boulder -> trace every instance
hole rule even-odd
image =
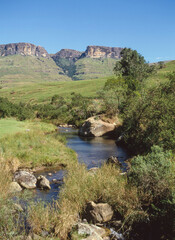
[[[106,235],[106,233],[105,229],[99,227],[92,224],[82,223],[78,223],[78,234],[81,235],[89,235],[88,237],[83,240],[91,240],[102,240],[102,237]]]
[[[115,124],[108,123],[103,121],[100,119],[95,119],[95,117],[91,117],[86,120],[80,128],[79,131],[79,135],[85,137],[99,137],[103,136],[110,135],[114,134],[115,132],[116,127]]]
[[[89,221],[87,222],[91,222],[98,223],[107,222],[111,220],[113,216],[113,211],[111,207],[108,203],[100,203],[96,204],[92,201],[90,202],[88,202],[86,209],[85,218]]]
[[[12,193],[18,192],[22,191],[22,189],[20,185],[16,182],[11,182],[9,188],[9,192]]]
[[[20,186],[27,189],[31,189],[36,188],[36,184],[37,180],[35,176],[31,173],[26,171],[27,170],[20,170],[16,172],[15,171],[14,177],[14,181],[16,181],[19,185],[20,183]]]
[[[51,189],[49,180],[47,178],[42,175],[40,175],[37,179],[37,187],[42,188],[40,189],[50,190]]]

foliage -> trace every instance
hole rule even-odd
[[[35,108],[37,111],[37,117],[43,119],[47,119],[57,124],[67,123],[74,124],[78,126],[83,121],[89,117],[93,115],[94,108],[93,107],[92,100],[79,94],[73,92],[71,95],[71,99],[69,100],[62,97],[63,96],[55,95],[53,96],[51,102],[48,104],[46,104],[35,106]]]
[[[146,62],[143,56],[142,56],[135,50],[133,50],[129,48],[125,48],[121,51],[121,55],[122,59],[118,62],[116,62],[116,64],[114,68],[114,71],[116,75],[122,75],[125,79],[128,86],[128,89],[132,91],[138,90],[140,87],[140,83],[152,73],[154,72],[155,68],[153,65],[151,66],[147,63]]]
[[[163,61],[159,61],[158,64],[158,68],[161,69],[166,67],[165,63]]]
[[[174,226],[175,222],[175,200],[174,196],[175,192],[175,163],[171,151],[164,151],[162,147],[157,146],[153,146],[150,153],[144,156],[137,156],[132,159],[132,166],[129,172],[128,177],[130,184],[137,187],[138,191],[139,198],[142,204],[142,208],[146,210],[149,215],[150,231],[152,231],[156,239],[161,239],[164,235],[164,239],[171,239],[175,232]],[[169,222],[168,227],[166,223],[167,217]]]
[[[123,106],[124,103],[126,99],[127,89],[127,85],[122,77],[110,77],[112,78],[108,78],[102,91],[99,92],[99,97],[102,99],[103,103],[103,110],[107,115],[112,117],[113,116],[118,113]]]
[[[29,119],[34,117],[34,112],[32,108],[29,104],[22,104],[24,103],[15,104],[11,103],[7,98],[4,98],[0,97],[0,118],[11,117],[16,117],[20,120],[23,121],[21,120]]]
[[[58,66],[62,69],[63,69],[64,73],[71,78],[76,74],[76,68],[75,64],[73,60],[71,60],[64,58],[56,58],[58,59],[54,59],[54,60]]]
[[[147,90],[143,89],[139,94],[130,96],[125,107],[123,116],[124,120],[123,126],[124,140],[133,151],[142,153],[150,150],[151,146],[156,145],[161,145],[166,149],[170,149],[175,150],[175,86],[175,81],[172,74],[169,81],[151,89]]]

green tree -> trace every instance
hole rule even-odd
[[[115,74],[118,76],[122,75],[125,79],[126,83],[128,86],[129,90],[134,91],[139,89],[140,87],[140,83],[152,73],[155,71],[155,66],[151,65],[151,66],[145,61],[144,57],[139,54],[136,50],[133,50],[129,48],[125,48],[121,51],[121,56],[123,58],[119,61],[117,61],[115,66],[114,69]]]
[[[104,87],[102,91],[99,92],[99,95],[103,102],[103,106],[104,110],[108,116],[113,116],[119,112],[122,107],[123,103],[125,102],[127,90],[127,85],[122,77],[110,77],[106,82]]]

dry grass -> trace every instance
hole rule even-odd
[[[110,204],[116,213],[120,214],[125,224],[126,223],[131,223],[135,218],[144,216],[144,212],[140,209],[140,205],[137,197],[137,193],[136,189],[132,188],[133,189],[128,188],[127,181],[125,177],[120,175],[120,171],[113,166],[109,165],[104,165],[101,169],[97,170],[96,174],[92,175],[87,171],[85,166],[78,164],[74,164],[71,166],[69,166],[68,173],[65,179],[65,184],[61,191],[59,201],[56,203],[58,204],[54,212],[52,208],[45,207],[45,213],[44,210],[40,210],[36,206],[30,210],[31,223],[37,232],[40,232],[46,224],[46,230],[52,232],[61,239],[67,239],[69,233],[72,229],[83,212],[85,208],[88,201],[101,202],[106,202]]]

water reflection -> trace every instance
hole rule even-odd
[[[79,136],[78,135],[78,130],[70,128],[59,128],[59,132],[65,136],[66,136],[67,140],[67,146],[76,151],[78,155],[78,159],[80,163],[84,163],[86,164],[88,169],[92,168],[93,167],[99,167],[111,156],[117,156],[119,160],[123,165],[124,168],[126,168],[126,163],[124,162],[127,158],[128,160],[128,155],[125,149],[119,146],[117,146],[114,139],[100,137],[90,138],[83,138]]]

